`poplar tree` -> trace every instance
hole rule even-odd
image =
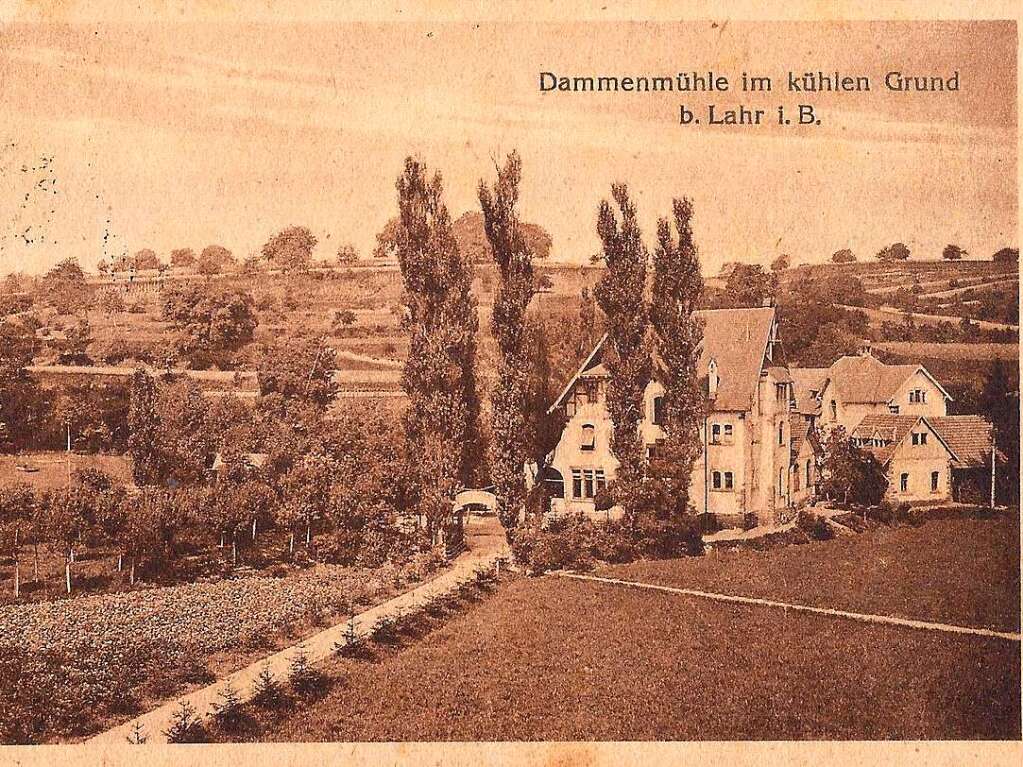
[[[410,334],[410,348],[403,375],[403,386],[409,400],[404,420],[409,462],[432,535],[448,520],[453,492],[471,485],[482,453],[479,422],[480,410],[475,369],[478,325],[477,304],[471,292],[472,264],[461,255],[452,232],[450,216],[442,198],[442,181],[439,173],[428,178],[425,164],[407,157],[404,171],[397,181],[400,215],[397,254],[404,282],[405,326]]]
[[[643,449],[639,428],[643,413],[643,395],[651,373],[650,343],[647,336],[648,317],[644,294],[647,268],[647,251],[643,244],[634,206],[625,184],[612,184],[612,197],[620,213],[620,221],[611,202],[603,200],[598,211],[597,231],[602,243],[602,251],[598,258],[606,268],[594,291],[595,298],[606,318],[607,340],[602,354],[609,373],[606,401],[613,428],[611,448],[620,463],[615,482],[617,500],[623,503],[628,514],[631,508],[630,500],[642,479]]]
[[[492,446],[491,475],[500,503],[500,519],[507,529],[516,524],[525,495],[524,468],[530,449],[528,408],[530,404],[531,364],[530,335],[526,322],[528,306],[536,290],[532,251],[525,239],[515,207],[518,197],[522,163],[517,152],[512,151],[491,190],[482,180],[477,188],[484,219],[484,227],[498,271],[499,280],[492,311],[491,328],[500,353],[496,382],[492,397]]]
[[[136,369],[131,380],[127,421],[129,431],[128,444],[128,452],[131,458],[133,478],[137,485],[157,484],[162,476],[162,464],[159,446],[161,442],[161,428],[155,384],[151,376],[141,369]]]
[[[659,443],[650,467],[652,475],[665,483],[672,505],[666,514],[686,514],[689,510],[689,487],[693,465],[701,451],[700,427],[705,412],[705,396],[699,384],[697,369],[704,324],[694,315],[702,298],[704,287],[698,256],[691,229],[692,205],[690,199],[676,199],[672,202],[677,241],[667,217],[658,221],[657,244],[653,254],[654,271],[650,317],[656,349],[656,377],[664,387],[663,428],[665,435],[663,442]]]

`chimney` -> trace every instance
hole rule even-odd
[[[862,339],[859,352],[861,356],[872,356],[872,343],[870,339]]]
[[[715,399],[719,382],[718,367],[715,359],[711,358],[708,363],[708,399]]]

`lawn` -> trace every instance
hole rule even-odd
[[[1020,738],[1020,645],[1015,642],[866,624],[848,620],[549,577],[504,581],[494,595],[400,649],[383,654],[376,662],[336,661],[326,671],[341,680],[320,701],[260,718],[260,726],[248,738],[279,741],[733,739],[849,739]],[[1018,558],[1012,561],[1019,528],[1005,521],[961,520],[870,533],[854,538],[763,553],[744,551],[679,562],[647,563],[612,570],[616,576],[641,576],[694,586],[732,588],[749,583],[745,592],[840,606],[1006,627],[1019,626]]]
[[[633,563],[605,568],[600,574],[625,579],[833,608],[1012,631],[1020,630],[1020,529],[1018,516],[1007,514],[991,519],[937,519],[918,527],[880,527],[867,534],[763,551],[715,551],[702,558]]]

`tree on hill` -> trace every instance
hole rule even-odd
[[[170,251],[170,261],[172,266],[179,268],[187,268],[195,265],[196,261],[196,256],[192,248],[179,248]]]
[[[491,246],[486,236],[484,216],[479,212],[469,211],[461,215],[452,225],[452,230],[460,251],[473,263],[489,263],[493,258]],[[519,227],[525,241],[536,259],[544,259],[549,256],[552,243],[550,235],[538,225],[520,221]],[[396,254],[396,244],[399,233],[398,219],[390,219],[376,237],[377,244],[372,255],[377,258],[392,257]]]
[[[521,159],[514,150],[508,157],[492,189],[480,181],[478,191],[487,242],[498,268],[499,282],[493,305],[491,328],[501,354],[492,401],[492,478],[500,504],[501,520],[506,528],[515,527],[525,495],[524,467],[529,455],[528,413],[531,358],[526,313],[537,287],[532,263],[533,255],[516,212],[521,174]]]
[[[460,488],[472,486],[477,460],[482,453],[476,366],[478,319],[476,302],[471,292],[472,263],[459,252],[445,204],[440,174],[429,176],[425,164],[409,157],[397,182],[401,226],[396,246],[405,290],[405,326],[410,332],[410,348],[403,375],[403,386],[409,400],[405,416],[407,454],[414,462],[409,469],[420,492],[419,506],[425,514],[431,534],[436,534],[449,519],[452,494]]]
[[[337,365],[335,350],[324,342],[309,339],[298,343],[288,340],[263,349],[257,363],[257,372],[260,390],[264,396],[276,393],[285,399],[293,399],[314,404],[320,410],[326,408],[334,398],[338,389],[333,373]]]
[[[738,263],[731,272],[718,302],[725,307],[755,307],[762,306],[765,300],[774,297],[777,291],[777,277],[767,273],[761,265],[753,264]]]
[[[451,226],[461,252],[474,263],[484,263],[493,259],[492,247],[486,235],[484,216],[480,212],[470,211],[461,215]],[[535,258],[544,259],[549,256],[552,241],[549,234],[542,228],[537,225],[519,221],[518,226],[526,246],[533,253]]]
[[[155,251],[149,248],[145,248],[137,251],[132,258],[133,268],[138,271],[147,270],[156,270],[161,267],[161,263]]]
[[[689,488],[693,465],[701,451],[700,429],[704,413],[704,394],[698,379],[699,348],[703,337],[703,326],[694,314],[702,299],[704,285],[691,225],[692,207],[690,199],[676,199],[672,202],[676,239],[667,218],[658,221],[657,244],[653,256],[654,275],[650,315],[656,346],[657,378],[664,388],[663,427],[665,436],[651,461],[651,474],[664,483],[672,507],[664,510],[665,518],[688,514],[691,510]]]
[[[38,385],[26,368],[32,364],[37,345],[34,333],[22,323],[8,320],[0,322],[0,451],[6,451],[18,447],[39,428]]]
[[[348,265],[353,264],[359,261],[359,254],[355,247],[350,243],[342,243],[337,250],[337,262],[341,265]]]
[[[1001,473],[1001,482],[997,484],[998,494],[1004,502],[1017,500],[1019,494],[1020,448],[1019,438],[1020,428],[1020,417],[1018,385],[1014,386],[1005,363],[1001,360],[996,360],[989,372],[979,398],[980,412],[989,418],[994,427],[997,448],[1006,456],[1006,464]]]
[[[791,257],[786,254],[782,254],[773,260],[770,267],[772,272],[781,272],[791,267]]]
[[[110,271],[110,263],[105,259],[101,258],[97,263],[96,267],[98,274],[108,274]]]
[[[270,265],[284,272],[299,271],[307,270],[311,264],[313,250],[317,244],[318,240],[306,226],[292,226],[281,231],[272,237],[262,247],[262,255]]]
[[[201,253],[196,264],[197,271],[208,276],[221,273],[227,269],[233,262],[233,255],[230,250],[220,245],[208,245]]]
[[[223,356],[240,348],[251,340],[258,321],[251,294],[239,290],[213,289],[208,284],[167,285],[162,294],[162,315],[179,333],[176,344],[180,353],[190,356],[193,362],[205,363],[223,361]]]
[[[851,250],[846,248],[847,249],[841,249],[832,254],[831,260],[835,263],[851,263],[857,260],[855,255]]]
[[[132,462],[132,476],[137,485],[157,484],[162,474],[162,457],[158,449],[161,436],[161,426],[157,410],[157,398],[155,381],[144,371],[138,368],[133,375],[130,388],[128,415],[128,427],[129,431],[128,452]]]
[[[881,249],[876,255],[877,259],[883,261],[890,261],[907,260],[910,256],[910,249],[903,243],[897,242]]]
[[[610,372],[606,400],[613,429],[611,448],[620,464],[615,483],[617,500],[626,504],[627,512],[642,480],[643,447],[638,428],[643,416],[643,394],[651,374],[651,351],[647,336],[648,313],[644,295],[647,266],[647,252],[642,240],[634,205],[624,184],[612,184],[613,203],[605,199],[601,201],[598,214],[597,231],[602,243],[602,259],[606,268],[594,291],[595,299],[606,317],[607,340],[604,351],[604,362]]]
[[[86,310],[92,304],[94,290],[87,284],[85,273],[75,258],[70,257],[58,263],[42,279],[41,287],[47,301],[61,314],[73,314]]]
[[[1018,249],[1005,247],[993,254],[992,260],[999,263],[1018,262]]]
[[[959,246],[954,244],[947,244],[943,250],[942,257],[946,260],[959,260],[968,255],[968,252]]]

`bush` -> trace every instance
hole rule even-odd
[[[703,542],[695,518],[678,516],[667,520],[651,519],[642,519],[637,522],[635,533],[637,549],[642,556],[650,558],[671,558],[700,555],[704,551]]]
[[[206,741],[206,734],[201,722],[196,715],[195,709],[187,700],[182,700],[172,718],[170,726],[163,732],[169,743],[200,743]]]
[[[817,541],[823,541],[832,539],[835,534],[833,529],[829,523],[823,518],[804,509],[799,511],[797,519],[797,526],[801,530],[810,538]]]
[[[252,702],[261,708],[270,710],[282,707],[286,700],[282,690],[268,664],[264,666],[257,676],[253,691]]]
[[[868,518],[880,523],[891,526],[896,523],[896,509],[890,501],[886,499],[874,506],[866,507],[865,514]]]
[[[742,516],[742,529],[746,531],[751,530],[759,525],[759,521],[757,515],[752,512],[745,512]]]
[[[324,675],[312,667],[308,659],[308,655],[304,647],[299,645],[289,667],[289,685],[296,694],[303,697],[310,697],[324,690],[326,679]]]
[[[214,720],[220,728],[228,732],[236,731],[244,720],[241,700],[238,692],[231,682],[227,681],[223,687],[218,691],[218,700],[213,704],[213,708],[211,713]]]

